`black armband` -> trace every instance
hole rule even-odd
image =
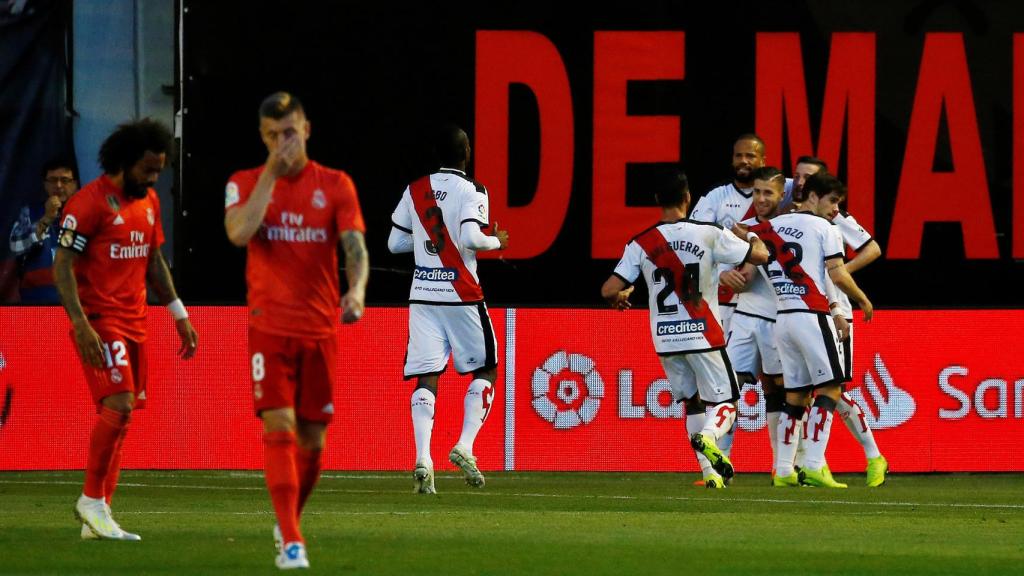
[[[59,237],[58,242],[61,247],[79,254],[83,253],[88,242],[89,238],[73,229],[67,228],[62,228]]]

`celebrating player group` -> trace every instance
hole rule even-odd
[[[765,163],[764,142],[750,133],[736,139],[733,152],[734,182],[717,188],[701,198],[686,219],[691,200],[686,177],[678,171],[665,176],[655,191],[663,220],[632,238],[615,270],[602,287],[602,295],[615,309],[628,310],[634,282],[642,275],[648,287],[652,337],[676,401],[685,404],[687,433],[703,473],[701,483],[710,488],[724,488],[734,475],[730,454],[741,383],[760,383],[765,397],[769,437],[773,452],[773,486],[847,487],[833,478],[825,457],[834,415],[838,413],[865,450],[868,487],[882,485],[889,466],[879,450],[860,407],[844,390],[852,375],[852,298],[860,307],[867,322],[872,318],[873,305],[849,274],[880,256],[878,245],[853,217],[839,210],[847,189],[814,157],[799,157],[793,181]]]
[[[703,196],[687,219],[691,198],[685,175],[674,171],[654,191],[663,219],[632,239],[601,293],[614,308],[628,310],[634,282],[642,275],[648,286],[651,333],[676,400],[685,404],[687,430],[707,487],[724,488],[735,473],[729,455],[740,385],[759,381],[766,398],[776,486],[843,487],[830,475],[825,456],[834,412],[839,414],[865,448],[869,486],[883,483],[887,466],[858,407],[843,390],[852,366],[852,299],[870,320],[873,307],[849,274],[879,256],[878,246],[852,217],[837,210],[846,190],[815,158],[801,158],[792,181],[765,164],[764,145],[755,135],[738,138],[733,151],[734,181]],[[268,95],[259,108],[259,132],[268,154],[263,165],[234,173],[226,185],[224,227],[230,243],[247,249],[248,359],[254,413],[262,420],[266,483],[277,521],[273,529],[279,569],[309,567],[301,523],[302,511],[319,478],[327,425],[332,421],[339,324],[356,323],[363,315],[369,267],[364,222],[353,181],[346,173],[312,161],[305,150],[312,128],[300,101],[289,93]],[[160,248],[163,241],[159,200],[153,187],[173,147],[172,135],[160,123],[144,120],[122,125],[104,142],[100,154],[104,174],[70,199],[63,211],[54,275],[98,414],[89,439],[85,484],[75,507],[83,539],[142,540],[119,526],[110,509],[119,474],[120,456],[134,410],[144,408],[146,397],[146,283],[169,309],[182,343],[179,355],[186,361],[198,351],[198,337],[176,292]],[[499,349],[477,272],[476,252],[506,249],[510,235],[490,221],[487,189],[466,174],[472,155],[468,136],[455,125],[439,130],[434,145],[440,169],[407,185],[391,217],[390,252],[414,254],[404,378],[414,381],[410,402],[416,457],[413,468],[414,492],[435,494],[431,443],[439,378],[450,360],[467,381],[461,435],[447,456],[474,488],[486,484],[472,449],[494,401]],[[343,250],[347,290],[340,293],[338,246]]]

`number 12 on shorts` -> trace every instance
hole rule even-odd
[[[127,366],[128,364],[126,357],[127,350],[124,342],[120,341],[115,341],[102,344],[103,348],[106,367],[109,368],[116,366]]]

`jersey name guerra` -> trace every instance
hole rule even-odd
[[[340,233],[346,231],[365,232],[365,227],[353,181],[345,172],[325,167],[309,160],[296,176],[279,178],[275,181],[271,200],[260,228],[248,243],[246,276],[250,326],[266,333],[301,338],[321,338],[331,336],[337,329],[337,313],[340,302],[339,287],[339,263],[337,249]],[[227,183],[225,205],[228,211],[247,202],[264,167],[236,172]]]
[[[772,286],[777,299],[778,313],[799,312],[813,312],[826,314],[830,311],[826,292],[827,273],[825,263],[827,259],[843,256],[843,244],[838,229],[827,219],[805,212],[796,212],[781,215],[750,228],[765,242],[770,253],[769,262],[759,268],[766,279]]]
[[[409,299],[415,303],[473,303],[482,301],[484,297],[477,272],[477,260],[475,251],[463,246],[461,229],[464,223],[471,222],[485,229],[489,226],[489,207],[486,189],[457,170],[444,169],[419,179],[406,188],[398,205],[392,215],[392,222],[395,227],[413,236],[415,266]]]
[[[80,301],[92,327],[109,329],[138,342],[145,341],[147,331],[146,279],[150,255],[164,243],[164,237],[160,217],[160,205],[156,191],[148,188],[145,198],[129,198],[106,174],[87,185],[69,199],[63,210],[59,246],[79,254],[73,267]]]
[[[684,219],[676,222],[661,223],[639,234],[628,243],[614,273],[630,285],[642,274],[648,286],[651,331],[656,351],[660,354],[703,351],[723,348],[726,343],[714,298],[718,283],[717,264],[737,265],[745,261],[752,249],[749,244],[717,225]]]

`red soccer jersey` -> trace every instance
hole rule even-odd
[[[335,333],[338,321],[336,314],[340,303],[337,246],[340,233],[345,230],[366,231],[354,184],[346,173],[309,161],[300,173],[294,177],[277,179],[266,214],[259,230],[249,241],[246,273],[250,326],[264,332],[285,336],[308,338],[323,338]],[[247,202],[263,170],[263,166],[235,173],[228,182],[226,192],[226,211]]]
[[[164,242],[158,195],[153,189],[148,189],[146,197],[141,199],[129,198],[104,174],[83,188],[69,199],[63,210],[62,229],[59,245],[80,254],[73,266],[80,300],[86,314],[94,328],[107,328],[139,342],[146,339],[146,274],[151,252],[158,249]]]

